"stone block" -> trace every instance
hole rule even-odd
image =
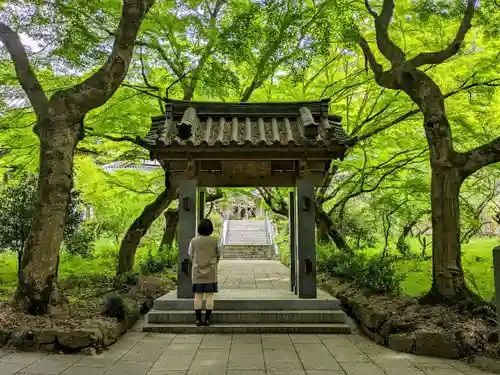
[[[460,358],[460,347],[454,335],[446,332],[428,331],[417,331],[415,334],[415,349],[414,353],[418,355],[430,356],[453,359]]]
[[[380,334],[376,332],[374,334],[374,339],[377,344],[387,346],[385,337]]]
[[[383,324],[380,329],[379,332],[381,335],[386,337],[394,333],[401,333],[414,331],[415,327],[415,322],[409,322],[404,319],[397,317],[392,317]]]
[[[39,347],[41,351],[49,352],[54,352],[56,349],[56,343],[50,343],[46,344],[41,344]]]
[[[6,328],[0,328],[0,345],[4,345],[9,341],[11,334],[11,330],[10,330]]]
[[[375,308],[369,306],[365,306],[361,312],[361,320],[363,324],[372,330],[378,330],[387,319],[387,315],[385,311],[382,311]]]
[[[46,344],[50,344],[56,342],[56,337],[58,333],[56,330],[48,329],[41,329],[39,330],[35,330],[34,333],[35,339],[37,343],[41,345]]]
[[[57,340],[61,346],[74,349],[82,348],[95,345],[102,342],[103,336],[103,332],[99,329],[81,329],[83,330],[67,331],[58,332],[57,336]]]
[[[375,337],[373,331],[372,331],[366,326],[362,323],[359,326],[364,334],[370,338],[370,339],[374,340]]]
[[[411,334],[410,335],[404,334],[390,334],[388,338],[388,346],[393,350],[401,352],[412,353],[415,345],[415,336]]]

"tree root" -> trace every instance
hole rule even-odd
[[[419,299],[419,305],[443,305],[449,307],[455,307],[461,311],[473,313],[478,311],[486,306],[489,307],[489,304],[480,297],[480,296],[464,286],[464,287],[451,295],[443,295],[432,289],[425,295]]]

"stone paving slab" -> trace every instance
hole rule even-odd
[[[385,347],[380,346],[360,335],[335,335],[321,334],[317,335],[279,334],[223,335],[182,335],[129,332],[116,344],[107,351],[99,355],[91,357],[76,355],[48,355],[36,353],[12,353],[0,350],[0,375],[277,375],[281,374],[294,375],[494,375],[491,373],[483,372],[460,361],[423,357],[402,353],[397,353]]]
[[[37,353],[13,353],[0,350],[0,375],[239,375],[443,375],[494,375],[487,372],[483,372],[462,362],[397,353],[385,347],[380,346],[360,335],[308,334],[163,334],[141,332],[138,324],[137,330],[126,333],[117,343],[100,355],[90,357],[75,355],[49,355]],[[289,270],[277,261],[221,261],[219,276],[221,288],[228,296],[245,295],[247,299],[270,295],[289,295]],[[224,298],[223,291],[216,298]]]

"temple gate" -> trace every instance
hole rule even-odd
[[[142,142],[150,151],[150,159],[163,161],[167,164],[171,184],[179,187],[179,234],[178,239],[179,253],[177,287],[177,298],[192,298],[191,281],[188,247],[190,241],[196,234],[197,221],[204,217],[204,187],[293,187],[295,192],[290,193],[290,213],[291,290],[301,298],[316,298],[315,197],[315,188],[322,185],[325,174],[333,159],[342,159],[346,151],[348,139],[340,123],[341,118],[328,113],[329,98],[321,101],[265,103],[239,103],[168,101],[166,107],[166,116],[152,117],[152,127]]]

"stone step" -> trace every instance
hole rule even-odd
[[[235,245],[238,246],[267,246],[272,245],[268,240],[262,239],[243,240],[237,239],[227,239],[224,245],[229,246]]]
[[[228,231],[242,231],[247,230],[253,232],[267,232],[267,228],[264,225],[260,226],[253,226],[243,225],[239,226],[229,225],[228,227]]]
[[[274,245],[270,244],[258,244],[260,245],[252,244],[232,244],[226,243],[224,246],[223,250],[227,252],[239,252],[237,251],[243,252],[252,251],[250,252],[268,251],[272,249],[274,249]]]
[[[239,227],[243,226],[254,227],[265,227],[266,220],[228,220],[228,225],[230,226]]]
[[[230,238],[226,240],[225,245],[249,245],[260,246],[271,245],[267,239],[261,239],[255,238],[249,239],[243,240],[245,239]]]
[[[278,311],[299,310],[341,310],[341,302],[337,299],[272,299],[268,297],[263,299],[256,296],[253,299],[245,298],[245,293],[242,293],[242,299],[217,299],[216,295],[215,306],[218,312],[225,311],[246,311],[250,310],[259,311],[280,310]],[[191,310],[193,307],[193,299],[188,299],[166,298],[160,297],[154,301],[153,310]],[[256,291],[244,291],[248,294],[252,293],[256,295],[269,293],[268,290]],[[240,292],[236,290],[232,294],[239,294]]]
[[[276,310],[256,311],[252,310],[230,311],[223,311],[215,310],[211,318],[211,322],[215,324],[279,324],[283,323],[302,324],[317,324],[346,323],[346,318],[345,313],[341,310],[292,310],[284,311]],[[190,310],[165,311],[157,310],[151,310],[147,315],[147,322],[154,324],[192,324],[195,318],[194,311]]]
[[[227,234],[229,235],[227,236],[239,236],[243,237],[256,236],[267,236],[267,232],[265,231],[261,231],[245,230],[237,231],[233,230],[229,230]]]
[[[267,232],[261,231],[250,231],[252,230],[244,231],[234,231],[230,230],[229,232],[228,230],[227,236],[240,237],[255,237],[253,236],[262,237],[267,237]]]
[[[222,259],[252,259],[271,260],[276,258],[275,250],[273,245],[249,245],[247,244],[243,245],[227,244],[223,246],[222,255]]]
[[[227,254],[222,257],[222,259],[229,260],[239,260],[237,259],[245,260],[274,260],[278,258],[278,256],[276,255],[271,255],[271,254],[263,256],[263,255],[242,254]]]
[[[274,254],[261,255],[243,254],[227,254],[222,257],[222,259],[227,260],[239,260],[237,259],[244,260],[274,260],[278,258],[278,256]]]
[[[227,234],[227,238],[246,239],[252,239],[256,238],[263,239],[267,239],[268,235],[265,233],[256,232],[238,233],[230,232]]]
[[[255,333],[259,334],[268,333],[289,333],[316,334],[320,333],[325,334],[351,334],[351,327],[347,324],[292,324],[288,323],[280,324],[215,324],[208,327],[204,326],[198,327],[194,324],[148,324],[143,325],[142,332],[170,333],[199,334],[206,334],[210,333],[217,334],[225,334],[238,333],[242,334],[247,333]]]

